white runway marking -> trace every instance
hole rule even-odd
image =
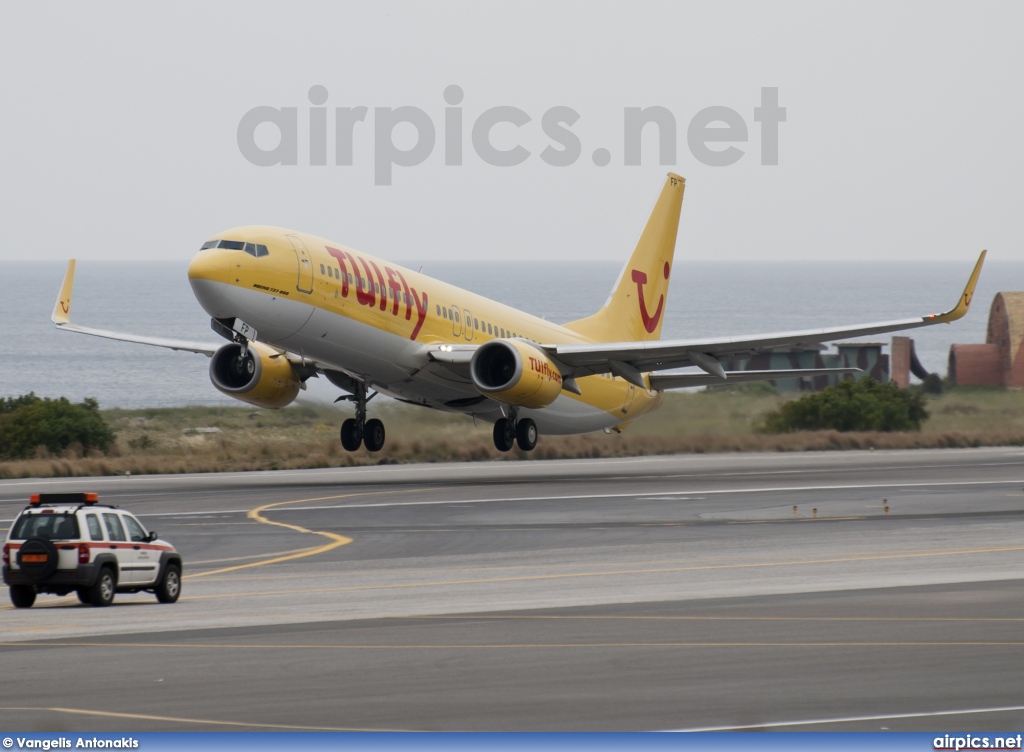
[[[382,472],[380,467],[366,466],[312,470],[283,470],[216,473],[212,474],[146,475],[96,478],[92,479],[110,488],[121,483],[158,483],[184,485],[198,481],[229,479],[257,481],[263,478],[324,478],[336,483],[338,477],[378,476]],[[959,458],[983,452],[995,456],[1006,457],[1009,461],[993,461],[982,463],[966,463],[961,466],[1009,466],[1021,464],[1024,453],[1006,447],[970,449],[882,450],[869,455],[881,462],[904,457],[918,459],[908,464],[917,467],[937,467],[945,469],[962,465],[955,460],[923,465],[921,459],[939,453],[945,458]],[[754,457],[764,460],[772,455],[765,453],[740,453],[725,455],[702,455],[701,460],[717,466],[667,477],[705,476],[709,473],[719,476],[757,475],[799,472],[833,472],[843,467],[803,468],[796,470],[775,470],[768,468],[730,474],[729,466]],[[502,461],[476,463],[473,467],[484,480],[493,475],[504,475],[521,470],[534,471],[529,476],[544,478],[546,470],[577,469],[591,461],[584,459],[571,459],[521,463]],[[415,474],[444,477],[454,472],[465,472],[465,465],[448,463],[387,466],[387,477]],[[603,467],[619,467],[655,466],[695,460],[694,455],[671,455],[673,456],[606,458],[599,461]],[[46,479],[14,479],[0,481],[0,490],[30,487],[34,490],[44,487],[65,485],[84,482],[81,478],[50,478]],[[810,458],[800,458],[809,464],[824,463],[838,457],[844,460],[859,460],[869,456],[863,452],[829,452]],[[906,469],[909,465],[885,463],[871,469],[877,471]],[[622,479],[639,479],[636,474],[617,476]],[[716,472],[718,464],[724,466],[721,472]],[[131,489],[123,489],[130,494],[135,492]]]
[[[966,481],[829,485],[809,486],[772,486],[762,487],[701,490],[692,494],[680,491],[636,493],[605,493],[526,497],[496,497],[459,500],[399,501],[309,506],[297,506],[275,509],[274,513],[333,510],[340,509],[477,504],[548,501],[594,500],[599,499],[672,500],[697,500],[710,495],[765,493],[788,493],[806,491],[818,491],[953,487],[972,486],[1024,485],[1024,480],[1012,479],[995,481]],[[192,517],[194,513],[180,512],[142,513],[145,518],[163,517],[184,519]],[[202,514],[209,515],[246,514],[248,509],[204,510]]]
[[[1008,707],[965,709],[957,710],[880,715],[781,722],[769,722],[758,724],[730,726],[704,727],[670,730],[670,732],[712,732],[742,730],[753,730],[769,728],[778,728],[824,724],[919,718],[1020,711],[1024,711],[1024,706],[1010,706]]]
[[[671,500],[687,492],[673,491],[646,493],[607,493],[526,497],[502,497],[455,500],[377,502],[307,507],[293,507],[274,511],[304,511],[357,508],[475,504],[511,502],[588,500],[603,499],[623,499],[652,500],[656,499]],[[762,493],[780,493],[787,492],[884,489],[925,487],[930,488],[966,486],[1005,485],[1023,485],[1024,480],[1002,480],[998,481],[960,481],[917,483],[896,483],[765,487],[701,490],[686,498],[691,499],[697,496]]]

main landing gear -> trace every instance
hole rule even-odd
[[[356,408],[356,417],[344,420],[340,430],[340,438],[343,448],[348,451],[357,451],[362,444],[371,452],[376,452],[382,450],[385,440],[385,431],[383,423],[378,419],[366,420],[366,403],[375,396],[376,392],[368,397],[365,383],[359,381],[354,395],[344,395],[335,401],[349,400],[354,401]]]
[[[500,419],[494,424],[493,435],[494,444],[499,451],[506,452],[512,449],[513,445],[517,443],[520,449],[524,451],[531,451],[535,448],[538,437],[538,431],[535,423],[531,418],[518,419],[518,408],[510,407],[508,416]]]

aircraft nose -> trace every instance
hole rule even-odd
[[[227,281],[230,265],[226,253],[217,249],[209,249],[200,252],[194,257],[188,268],[188,277],[190,281],[201,280],[207,280],[221,282]]]
[[[231,280],[231,265],[228,253],[217,249],[208,249],[199,252],[193,259],[188,268],[188,278],[194,294],[202,307],[214,318],[225,318],[232,316],[225,295],[226,286]]]

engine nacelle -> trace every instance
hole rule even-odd
[[[507,404],[529,408],[540,408],[551,404],[558,396],[562,389],[562,377],[559,370],[550,358],[541,350],[518,340],[494,340],[480,346],[473,355],[470,366],[471,377],[477,389],[484,395]]]
[[[215,387],[224,394],[256,406],[266,408],[281,408],[291,403],[296,397],[301,387],[301,383],[286,357],[259,342],[249,342],[245,358],[241,358],[241,345],[235,343],[224,345],[213,354],[210,365],[210,378]]]

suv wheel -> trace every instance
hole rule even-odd
[[[89,589],[89,601],[93,606],[100,607],[108,606],[113,602],[115,593],[116,583],[112,570],[108,567],[104,567],[101,571],[96,581]]]
[[[160,603],[173,603],[177,601],[180,595],[181,589],[181,580],[180,569],[177,564],[168,564],[159,583],[154,590],[157,598]]]
[[[36,592],[34,587],[29,585],[10,585],[10,598],[13,605],[17,608],[31,608],[36,599]]]

